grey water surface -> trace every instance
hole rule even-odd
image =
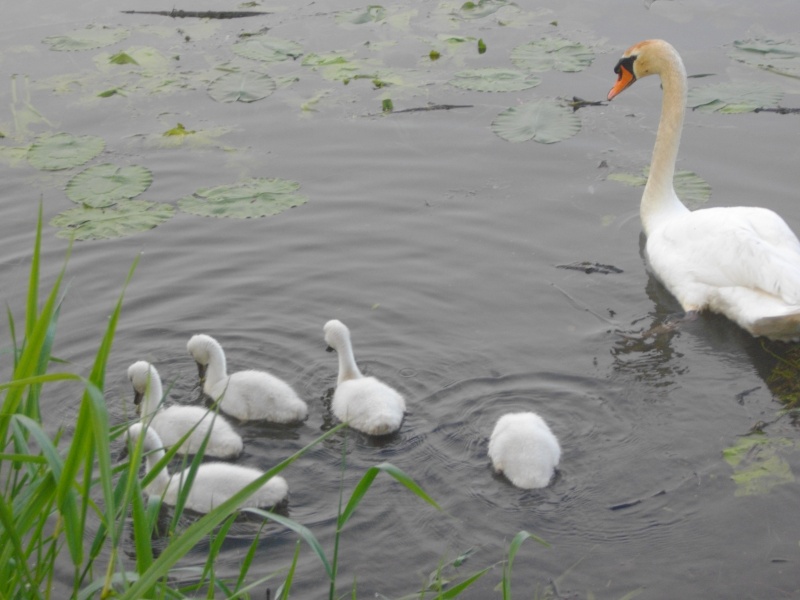
[[[625,47],[658,36],[678,47],[691,74],[712,74],[702,82],[766,81],[785,90],[785,106],[800,106],[800,82],[737,63],[727,56],[733,40],[798,35],[796,0],[540,2],[515,5],[536,16],[524,27],[502,26],[495,15],[456,25],[440,16],[450,4],[409,0],[400,8],[416,11],[405,28],[384,23],[345,27],[335,21],[336,12],[366,6],[353,0],[323,0],[259,6],[271,15],[216,22],[201,30],[188,19],[122,14],[121,10],[238,10],[234,1],[173,4],[89,0],[5,5],[0,42],[0,144],[10,148],[51,130],[103,137],[107,149],[94,161],[144,165],[155,177],[143,199],[172,203],[196,190],[258,176],[297,180],[309,202],[273,217],[246,220],[203,218],[181,212],[151,231],[120,239],[75,243],[67,269],[68,284],[54,352],[79,373],[87,373],[131,263],[142,255],[126,296],[107,376],[107,402],[115,425],[134,416],[126,368],[141,358],[155,363],[174,402],[198,402],[197,372],[184,346],[192,334],[206,332],[223,343],[231,370],[266,369],[290,382],[310,406],[310,418],[301,425],[236,424],[247,446],[240,463],[268,468],[319,436],[332,422],[327,403],[336,379],[336,356],[325,352],[321,326],[334,317],[350,326],[358,365],[404,392],[410,411],[399,434],[379,442],[351,432],[322,443],[284,472],[291,489],[289,516],[308,527],[331,553],[340,485],[349,492],[369,467],[387,460],[411,475],[443,508],[437,512],[387,477],[378,478],[341,537],[341,594],[357,581],[358,597],[398,597],[417,590],[439,563],[476,550],[455,575],[497,565],[465,597],[494,598],[510,540],[522,529],[543,537],[551,547],[525,542],[513,565],[514,597],[609,598],[800,598],[799,432],[786,417],[767,427],[767,436],[789,440],[777,459],[789,469],[788,481],[757,494],[743,494],[722,451],[736,445],[757,421],[774,421],[781,410],[766,382],[774,360],[761,344],[724,319],[708,315],[666,334],[644,339],[640,333],[679,314],[677,302],[647,274],[640,252],[639,189],[605,179],[612,172],[636,173],[648,164],[661,105],[657,80],[641,81],[610,104],[579,109],[582,131],[559,144],[510,143],[491,133],[491,121],[506,108],[537,97],[604,100],[615,78],[613,67]],[[177,93],[98,98],[79,74],[96,73],[95,54],[153,45],[191,71],[226,63],[239,33],[263,29],[319,53],[381,45],[384,66],[438,73],[441,81],[409,94],[389,91],[396,111],[435,103],[470,107],[381,115],[381,93],[367,81],[331,82],[295,63],[269,66],[265,70],[300,80],[251,105],[212,101],[202,86]],[[800,231],[798,116],[769,114],[723,115],[688,111],[678,167],[702,176],[713,188],[709,205],[757,204],[774,209]],[[39,172],[22,160],[0,160],[0,276],[2,299],[21,320],[38,203],[42,200],[46,221],[72,206],[62,188],[75,172]],[[533,409],[547,420],[564,448],[558,478],[545,490],[520,491],[492,472],[485,449],[492,426],[501,413]],[[455,70],[508,65],[511,48],[546,34],[582,41],[597,53],[593,65],[579,73],[543,72],[541,85],[521,93],[465,92],[444,83]],[[40,40],[89,25],[131,28],[131,38],[100,51],[52,52]],[[261,576],[289,565],[297,535],[270,524],[252,572]],[[297,598],[324,598],[328,587],[323,568],[309,548],[303,548],[293,589]],[[63,385],[45,395],[46,424],[69,431],[77,409],[77,390]],[[442,32],[483,38],[488,52],[460,52],[431,63],[427,41]],[[173,147],[151,142],[179,121],[189,129],[230,128],[210,145]],[[217,566],[218,575],[235,574],[258,525],[239,523]],[[46,224],[43,239],[44,282],[49,285],[61,267],[68,244]],[[581,261],[611,265],[621,272],[591,273],[558,267]],[[46,120],[20,124],[26,103]],[[309,112],[299,105],[323,90],[328,94]]]

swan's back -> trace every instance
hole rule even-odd
[[[336,417],[342,421],[347,421],[351,427],[358,430],[371,435],[384,435],[397,431],[401,426],[406,408],[405,401],[401,394],[389,386],[374,377],[362,377],[357,379],[350,379],[338,384],[334,394],[331,407]]]
[[[264,474],[260,470],[244,466],[218,462],[204,463],[199,466],[185,505],[186,508],[199,513],[207,513]],[[278,504],[286,498],[288,493],[288,485],[283,477],[273,476],[257,491],[239,506],[241,507],[269,508]],[[171,478],[169,487],[164,496],[164,502],[171,505],[176,505],[181,483],[181,473],[176,473]]]
[[[496,471],[504,474],[515,486],[527,489],[540,488],[548,485],[560,460],[561,450],[558,440],[544,420],[538,414],[531,412],[504,414],[497,422],[490,438],[488,453]]]
[[[219,381],[214,386],[205,385],[205,392],[214,400],[221,398],[220,409],[226,413],[241,420],[266,420],[278,423],[290,423],[305,420],[308,415],[308,407],[289,384],[275,376],[263,371],[249,370],[234,373],[225,380]]]

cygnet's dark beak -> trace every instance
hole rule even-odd
[[[128,458],[129,454],[128,441],[126,438],[126,442],[123,447],[119,453],[117,457],[117,462],[121,462]]]
[[[138,407],[141,403],[143,398],[143,393],[135,390],[134,400],[134,404]]]
[[[333,347],[328,345],[326,348],[326,352],[333,352],[334,350],[334,348]]]
[[[198,362],[197,365],[199,378],[202,382],[205,378],[205,374],[207,369],[207,365],[204,365]]]

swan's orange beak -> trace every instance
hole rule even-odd
[[[635,82],[636,78],[632,71],[622,64],[618,64],[614,71],[618,73],[618,80],[608,94],[608,100],[611,100],[628,87]]]

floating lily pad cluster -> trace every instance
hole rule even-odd
[[[767,39],[752,39],[735,41],[729,55],[736,60],[760,68],[780,74],[800,77],[800,42],[790,39],[779,40]]]
[[[777,106],[783,96],[783,92],[777,86],[752,83],[722,83],[705,86],[694,87],[689,90],[687,101],[687,107],[706,112],[735,113],[751,112],[760,108]]]

